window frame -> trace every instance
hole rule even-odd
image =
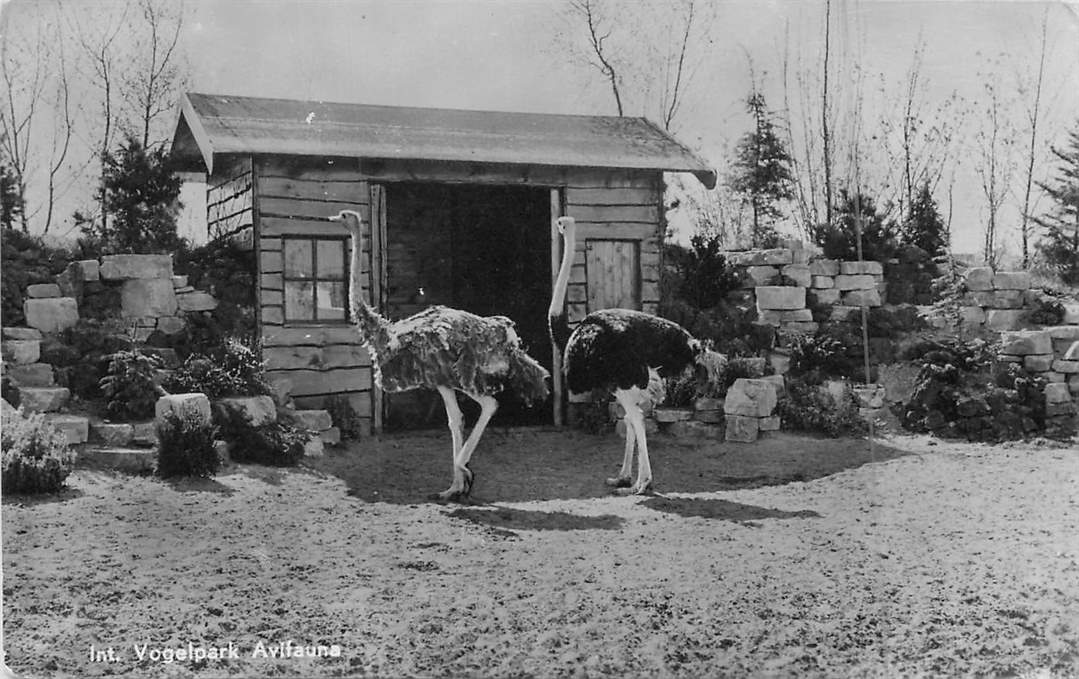
[[[348,301],[348,286],[351,277],[348,241],[348,236],[325,235],[290,234],[282,236],[281,262],[282,288],[282,316],[285,325],[346,325],[352,322]],[[318,318],[318,283],[343,283],[345,293],[344,314],[343,318],[322,319]],[[290,282],[303,282],[312,284],[312,308],[313,318],[298,318],[289,316],[288,287]],[[289,241],[310,243],[311,253],[311,268],[312,274],[310,278],[289,276],[286,260],[286,255]],[[318,246],[319,242],[335,242],[341,245],[343,267],[339,278],[321,275],[318,266]]]

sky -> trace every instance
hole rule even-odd
[[[381,104],[564,113],[615,114],[612,95],[595,71],[573,60],[564,44],[552,37],[567,27],[563,0],[185,0],[189,12],[180,41],[191,73],[189,90],[212,93]],[[854,72],[863,74],[865,125],[892,104],[881,102],[875,90],[899,91],[918,41],[924,41],[924,99],[932,105],[955,93],[971,107],[979,105],[990,57],[998,59],[992,79],[1010,94],[1017,92],[1017,73],[1030,73],[1040,49],[1040,18],[1048,11],[1049,49],[1042,144],[1058,143],[1079,121],[1079,5],[1060,2],[953,0],[832,0],[836,81],[852,83]],[[819,57],[825,2],[813,0],[715,0],[702,3],[710,25],[705,51],[696,57],[684,104],[672,128],[679,139],[724,173],[732,145],[749,128],[743,102],[750,88],[750,64],[774,109],[783,100],[780,79],[784,49],[807,65]],[[970,253],[978,249],[985,213],[969,147],[955,174],[954,249]],[[5,32],[20,30],[44,14],[49,3],[39,0],[10,0],[3,5]],[[69,7],[108,6],[117,0],[62,0]],[[654,7],[659,0],[627,0],[616,5],[618,12],[633,12],[641,2]],[[199,186],[184,193],[189,211],[201,209]],[[1018,188],[1003,216],[1012,225],[1017,219]],[[1038,162],[1041,179],[1052,170],[1052,163]],[[1019,108],[1012,115],[1017,126],[1023,122]],[[1005,239],[1014,248],[1014,234]],[[78,202],[78,190],[68,200]]]

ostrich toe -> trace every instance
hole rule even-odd
[[[625,488],[632,485],[632,478],[628,476],[620,476],[616,477],[610,477],[605,480],[605,484],[610,487],[617,488]]]

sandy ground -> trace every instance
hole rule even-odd
[[[601,483],[621,461],[620,439],[535,429],[489,432],[474,459],[476,503],[469,506],[433,504],[426,496],[449,485],[448,435],[395,436],[334,452],[297,470],[234,465],[212,481],[175,483],[90,469],[76,470],[64,494],[50,499],[3,498],[4,643],[9,666],[24,677],[406,676],[484,677],[643,676],[947,676],[964,675],[1077,676],[1079,661],[1079,444],[967,445],[904,437],[867,444],[780,435],[754,445],[679,442],[652,437],[657,496],[611,497]],[[338,657],[261,657],[286,644],[339,646]],[[171,649],[187,649],[231,646],[239,658],[164,661]]]

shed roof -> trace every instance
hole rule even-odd
[[[692,172],[710,189],[716,182],[715,171],[677,140],[644,118],[520,113],[369,105],[187,93],[182,98],[171,151],[174,158],[213,171],[215,157],[224,154],[264,154],[449,161]]]

